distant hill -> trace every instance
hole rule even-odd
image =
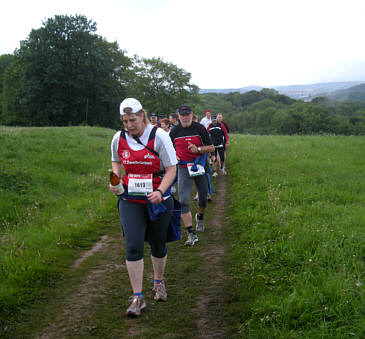
[[[254,90],[259,91],[265,87],[257,86],[246,86],[248,87],[235,88],[217,89],[202,89],[201,88],[200,93],[221,93],[225,94],[233,92],[237,92],[244,93]]]
[[[280,86],[268,87],[277,90],[281,94],[283,94],[295,99],[301,99],[305,101],[309,101],[318,96],[328,96],[331,92],[346,90],[350,88],[361,84],[365,84],[365,81],[349,81],[345,82],[335,82],[321,83],[302,85],[294,85]],[[238,92],[243,93],[248,92],[254,90],[259,91],[264,87],[258,86],[247,86],[247,87],[223,89],[201,89],[199,93],[223,93]]]
[[[348,88],[349,89],[340,90],[324,95],[325,96],[331,99],[338,100],[349,100],[365,102],[365,84],[361,84]]]

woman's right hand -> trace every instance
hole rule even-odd
[[[109,189],[114,195],[118,195],[118,193],[116,189],[114,188],[115,187],[110,184],[109,185]]]

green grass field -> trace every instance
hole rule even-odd
[[[231,144],[229,159],[229,191],[230,209],[229,242],[231,246],[229,274],[235,279],[234,294],[231,301],[232,319],[238,321],[235,325],[242,337],[259,338],[365,338],[365,296],[364,292],[365,258],[365,159],[364,155],[365,139],[361,137],[307,136],[237,136]]]
[[[225,264],[227,284],[217,300],[224,302],[219,318],[229,330],[230,337],[261,338],[365,338],[365,216],[363,211],[365,202],[365,139],[357,137],[313,136],[253,136],[233,135],[230,148],[228,163],[228,207],[225,213],[229,221],[224,225],[226,250]],[[103,233],[115,234],[119,232],[116,217],[116,199],[108,191],[108,170],[110,166],[110,141],[115,131],[100,128],[82,127],[56,128],[16,128],[0,127],[0,322],[25,310],[30,305],[41,298],[44,289],[60,286],[73,260],[79,256],[81,248],[89,248]],[[162,333],[163,328],[193,336],[195,312],[189,312],[195,304],[199,289],[204,288],[205,278],[199,275],[204,263],[199,256],[200,246],[187,251],[182,243],[171,246],[170,260],[174,268],[167,271],[167,278],[171,285],[179,286],[177,296],[163,306],[164,311],[175,316],[175,322],[154,327],[160,315],[153,312],[135,322],[151,333]],[[102,307],[100,313],[106,327],[120,320],[118,300],[108,314]],[[121,291],[117,271],[114,286],[124,303],[129,286],[126,278]],[[200,247],[207,246],[203,241],[214,235],[206,232]],[[122,326],[134,326],[124,322]],[[214,212],[207,219],[214,218]],[[182,316],[177,310],[183,310]]]
[[[101,221],[109,216],[115,200],[107,191],[108,180],[108,170],[110,166],[110,142],[114,132],[106,129],[85,127],[65,128],[16,128],[0,127],[0,239],[1,243],[0,254],[0,313],[4,315],[17,310],[23,305],[28,303],[38,296],[44,285],[48,285],[59,278],[82,247],[90,246],[104,230],[100,229]]]

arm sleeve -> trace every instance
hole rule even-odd
[[[161,128],[158,128],[156,132],[155,147],[156,151],[159,153],[159,157],[164,168],[167,167],[172,166],[177,164],[176,153],[172,142],[170,137],[168,133],[164,132]]]
[[[223,123],[222,125],[222,129],[224,134],[225,142],[226,144],[228,142],[229,138],[227,131]]]
[[[226,126],[227,133],[229,133],[230,132],[230,128],[227,122],[224,122],[225,128]]]
[[[209,134],[206,128],[203,127],[201,130],[201,134],[202,142],[204,146],[210,145],[214,144],[213,143]]]
[[[170,138],[170,139],[174,145],[175,133],[175,128],[173,128],[170,132],[169,134]]]
[[[114,135],[114,136],[111,143],[111,161],[114,162],[120,162],[120,158],[118,152],[118,148],[120,133],[120,131]]]

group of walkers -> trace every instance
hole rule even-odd
[[[158,119],[154,113],[150,114],[151,123],[149,122],[147,113],[139,101],[133,98],[127,98],[120,104],[120,112],[123,128],[114,135],[111,145],[112,171],[120,177],[124,168],[122,179],[124,193],[119,197],[118,206],[122,228],[126,241],[126,265],[133,293],[131,303],[126,312],[126,316],[138,316],[147,305],[143,296],[143,277],[144,263],[143,259],[144,241],[149,242],[154,276],[154,300],[159,301],[167,301],[167,295],[164,278],[167,255],[166,241],[168,229],[173,212],[174,203],[172,189],[176,181],[181,209],[181,219],[187,231],[187,239],[184,245],[193,246],[198,240],[197,232],[204,232],[204,213],[207,205],[210,188],[209,163],[211,162],[213,169],[213,177],[218,176],[216,169],[219,156],[221,175],[227,175],[224,165],[229,127],[222,120],[222,116],[212,116],[210,111],[206,111],[205,116],[200,123],[195,121],[193,111],[186,105],[182,105],[177,112],[170,114],[169,118]],[[190,207],[190,199],[193,181],[198,195],[198,210],[195,216],[196,226],[193,230],[193,219]],[[110,184],[109,188],[116,196],[120,193]]]

